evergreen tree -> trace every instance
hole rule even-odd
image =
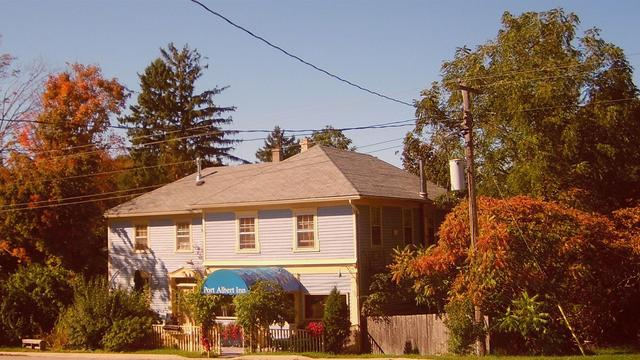
[[[284,160],[300,152],[300,148],[294,136],[289,137],[285,136],[285,130],[281,129],[277,124],[264,142],[264,146],[256,152],[256,158],[261,162],[268,162],[272,161],[272,149],[279,147],[281,150],[281,159]]]
[[[337,289],[335,286],[327,297],[324,308],[323,321],[325,328],[325,349],[332,353],[340,353],[342,350],[350,334],[350,326],[351,328],[349,309],[344,298]]]
[[[181,49],[176,48],[173,43],[169,43],[166,49],[161,49],[161,56],[152,62],[140,76],[141,91],[137,99],[137,104],[130,107],[131,114],[120,119],[122,124],[134,126],[128,132],[132,145],[131,156],[136,166],[161,166],[137,172],[133,181],[138,186],[170,182],[192,173],[195,169],[195,158],[201,157],[205,166],[222,165],[223,160],[241,160],[229,154],[237,140],[232,140],[227,137],[235,132],[221,129],[222,125],[231,124],[231,118],[222,115],[235,110],[235,107],[220,107],[215,104],[214,97],[226,89],[217,87],[197,93],[195,89],[196,82],[209,66],[201,63],[201,55],[196,49],[192,50],[186,45]]]

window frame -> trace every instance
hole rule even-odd
[[[412,208],[402,208],[402,226],[403,238],[403,242],[405,246],[415,244],[414,239],[414,209]],[[406,232],[407,228],[411,229],[411,242],[407,243]],[[411,226],[406,227],[406,214],[407,210],[409,213],[409,225]]]
[[[315,252],[319,251],[318,224],[317,209],[296,209],[292,211],[293,235],[293,252]],[[298,236],[298,231],[297,222],[298,216],[303,216],[305,215],[311,215],[313,218],[313,229],[314,243],[312,247],[302,247],[298,246],[299,241]]]
[[[384,243],[383,236],[383,206],[373,206],[373,205],[369,207],[369,211],[370,217],[369,216],[370,227],[370,244],[372,248],[382,248]],[[373,238],[374,230],[374,225],[373,221],[374,217],[373,218],[374,209],[379,209],[379,224],[377,225],[379,228],[379,232],[380,244],[374,244],[374,236]]]
[[[177,253],[189,253],[193,252],[193,235],[192,231],[193,225],[191,219],[185,219],[181,220],[174,220],[174,251]],[[189,241],[189,249],[178,249],[178,227],[182,224],[187,224],[189,232],[188,231]]]
[[[257,211],[253,211],[251,212],[236,212],[235,215],[236,242],[235,250],[236,248],[236,253],[260,253],[261,249],[259,238],[259,217]],[[240,228],[240,218],[254,218],[254,240],[255,244],[254,248],[240,248],[240,236],[241,235]]]
[[[134,223],[133,224],[133,251],[136,253],[145,253],[149,252],[151,247],[150,244],[150,227],[148,223],[146,222],[136,222]],[[137,249],[137,228],[144,226],[146,230],[146,247],[143,249]]]

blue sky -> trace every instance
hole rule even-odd
[[[130,89],[138,89],[138,75],[159,53],[159,48],[170,42],[180,45],[187,43],[208,58],[209,68],[198,84],[201,89],[217,86],[230,86],[218,98],[219,105],[236,105],[232,129],[270,129],[277,124],[285,128],[319,128],[329,124],[335,127],[348,127],[410,119],[414,116],[412,109],[365,93],[318,73],[270,48],[204,11],[188,0],[156,1],[5,1],[0,2],[0,53],[10,53],[24,63],[40,57],[54,70],[62,70],[67,62],[98,64],[106,76],[115,77]],[[452,58],[455,48],[466,45],[473,47],[494,37],[500,26],[502,12],[540,11],[558,7],[577,13],[582,21],[580,32],[592,27],[600,28],[605,39],[622,47],[628,53],[640,53],[639,28],[635,25],[640,6],[638,1],[374,1],[348,1],[202,0],[207,6],[301,57],[350,80],[391,96],[410,102],[419,97],[419,90],[437,80],[442,61]],[[357,147],[395,165],[400,165],[401,140],[373,146],[365,145],[401,138],[409,128],[346,132]],[[234,154],[254,162],[254,154],[262,140],[239,144]],[[629,56],[630,63],[637,67],[640,55]],[[242,134],[241,138],[259,137]]]

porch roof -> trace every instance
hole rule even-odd
[[[287,292],[297,292],[301,291],[306,292],[306,290],[299,280],[295,276],[285,269],[280,267],[261,267],[257,268],[231,269],[220,269],[213,272],[207,276],[202,289],[202,293],[207,294],[213,294],[236,295],[248,292],[252,284],[260,280],[268,281],[279,284]]]

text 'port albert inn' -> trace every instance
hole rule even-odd
[[[390,261],[393,248],[412,243],[432,243],[437,216],[431,200],[445,191],[431,183],[425,184],[428,197],[423,195],[419,178],[372,156],[318,145],[310,148],[303,140],[302,153],[280,162],[278,150],[274,151],[273,162],[208,168],[150,192],[111,209],[106,214],[108,220],[109,278],[113,285],[128,288],[147,284],[151,291],[151,307],[162,316],[180,313],[176,300],[180,291],[193,289],[196,284],[195,273],[207,274],[207,292],[233,295],[242,292],[258,279],[278,281],[294,298],[297,324],[322,317],[324,300],[334,286],[347,298],[352,325],[359,325],[361,301],[367,294],[371,275],[382,271]],[[221,317],[234,315],[227,309],[221,309]]]

